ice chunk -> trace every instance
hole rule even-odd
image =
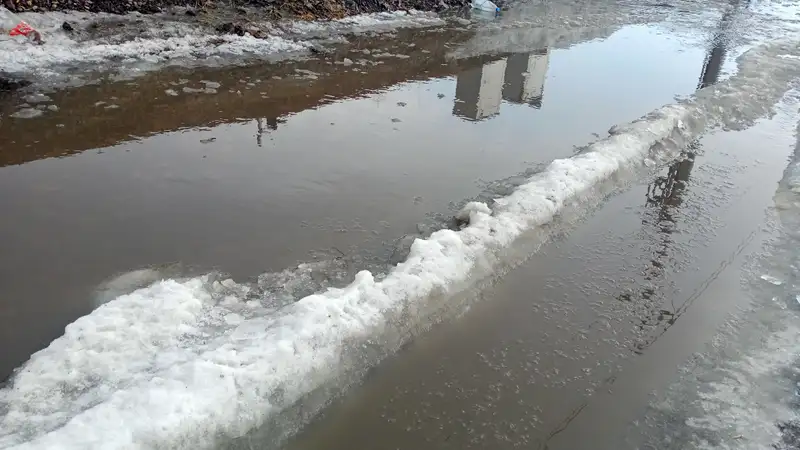
[[[34,104],[39,103],[50,102],[51,98],[49,96],[39,93],[35,93],[37,94],[31,94],[24,97],[24,100],[28,103]]]
[[[473,0],[472,4],[472,8],[482,11],[491,12],[499,12],[500,8],[490,0]]]
[[[774,285],[779,286],[783,284],[783,281],[773,276],[766,274],[760,276],[761,279],[769,283]]]
[[[14,118],[24,119],[28,119],[38,117],[44,113],[42,111],[36,108],[23,108],[12,114],[10,116]]]

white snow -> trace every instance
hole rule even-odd
[[[20,119],[26,119],[35,118],[40,116],[44,113],[40,110],[35,108],[23,108],[10,115],[10,117]]]
[[[783,284],[783,281],[778,278],[775,277],[770,275],[765,274],[760,276],[761,279],[771,284],[778,286]]]
[[[212,284],[207,276],[184,281],[166,280],[111,301],[67,327],[65,334],[30,359],[0,393],[0,411],[7,411],[0,421],[0,448],[29,449],[134,449],[157,448],[188,449],[208,448],[221,440],[245,435],[336,377],[347,362],[347,350],[379,344],[384,336],[401,332],[397,317],[421,313],[432,298],[458,292],[476,271],[490,267],[496,255],[525,232],[550,221],[557,212],[620,170],[641,165],[652,154],[654,144],[668,139],[678,143],[690,141],[707,126],[741,127],[768,112],[800,71],[800,61],[776,55],[800,53],[795,43],[776,44],[750,51],[739,60],[739,73],[719,85],[704,90],[684,103],[665,106],[632,123],[615,127],[612,135],[594,143],[578,156],[557,160],[510,195],[496,200],[494,204],[471,203],[462,214],[470,223],[460,231],[441,230],[413,243],[408,258],[381,278],[362,270],[345,289],[328,289],[275,310],[246,297],[249,288],[230,282]]]

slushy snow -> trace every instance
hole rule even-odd
[[[434,14],[416,11],[400,11],[357,15],[337,20],[318,22],[288,21],[281,23],[280,30],[267,23],[261,24],[263,29],[274,31],[273,35],[261,40],[246,34],[242,36],[227,34],[220,35],[197,25],[171,21],[165,16],[148,17],[139,16],[147,30],[128,40],[119,36],[82,40],[79,33],[65,33],[60,27],[65,20],[81,28],[93,20],[106,20],[114,17],[106,14],[72,13],[34,13],[14,14],[0,6],[0,29],[10,29],[21,20],[25,20],[42,33],[45,43],[41,45],[32,45],[25,37],[12,37],[4,33],[0,34],[0,69],[12,73],[34,73],[46,75],[58,73],[60,67],[89,66],[94,70],[123,68],[140,69],[187,62],[199,62],[216,57],[250,57],[254,58],[306,51],[310,44],[306,39],[323,35],[329,37],[343,33],[392,31],[398,28],[425,27],[444,24],[443,20]]]
[[[397,11],[355,15],[328,21],[295,21],[282,23],[281,26],[288,31],[307,37],[327,36],[345,33],[356,33],[389,31],[399,28],[422,28],[442,25],[446,22],[434,13],[413,10],[409,11]]]
[[[40,46],[31,45],[24,40],[0,41],[3,50],[0,54],[0,67],[9,72],[36,72],[66,65],[87,64],[95,65],[108,63],[113,60],[126,64],[141,62],[156,64],[178,59],[198,59],[213,56],[240,56],[245,55],[262,56],[285,52],[294,52],[306,50],[307,44],[295,42],[276,36],[265,39],[258,39],[251,36],[191,34],[177,37],[159,38],[136,38],[130,41],[119,43],[101,43],[95,42],[79,43],[67,38],[50,41]]]
[[[462,213],[469,224],[459,231],[443,229],[413,243],[408,258],[382,277],[362,270],[346,288],[331,288],[274,309],[250,298],[248,288],[231,282],[215,283],[208,276],[185,280],[165,280],[113,300],[74,322],[47,348],[33,355],[0,393],[0,448],[29,449],[140,449],[153,448],[202,449],[255,430],[309,394],[331,384],[349,361],[348,350],[379,345],[385,335],[402,334],[403,325],[397,318],[421,313],[432,298],[457,292],[481,269],[490,268],[498,253],[528,231],[551,221],[555,214],[619,171],[640,167],[664,141],[687,143],[709,126],[743,127],[770,111],[800,71],[800,60],[777,56],[800,54],[795,43],[778,43],[749,51],[739,59],[739,73],[719,85],[701,90],[689,100],[660,108],[636,121],[614,128],[610,136],[594,143],[572,158],[556,160],[508,196],[496,199],[493,205],[470,203]]]

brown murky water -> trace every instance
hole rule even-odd
[[[679,366],[695,352],[702,351],[725,318],[749,302],[740,286],[747,262],[760,250],[766,236],[764,222],[795,141],[796,113],[787,109],[776,118],[743,132],[721,132],[704,138],[681,159],[611,200],[565,236],[545,246],[523,264],[473,294],[481,298],[461,319],[435,328],[375,370],[363,385],[336,404],[285,448],[294,450],[367,448],[374,449],[609,449],[630,448],[622,443],[627,427],[637,420],[650,399],[649,394],[676,379]]]
[[[403,236],[423,234],[440,218],[449,216],[457,205],[484,192],[489,182],[537,168],[604,133],[611,125],[632,119],[696,88],[707,51],[645,25],[626,28],[589,33],[586,38],[609,37],[562,48],[454,60],[446,58],[447,51],[469,36],[463,31],[438,29],[407,31],[386,40],[365,37],[320,58],[253,67],[163,71],[128,80],[50,93],[59,111],[31,120],[0,121],[0,212],[0,253],[12,256],[0,259],[0,365],[0,378],[63,332],[64,326],[97,306],[96,288],[108,279],[137,269],[154,268],[167,277],[219,269],[241,280],[309,261],[345,257],[354,269],[391,263]],[[203,80],[221,83],[217,94],[185,93],[182,88],[204,88]],[[621,57],[639,62],[633,66],[615,63]],[[354,64],[339,64],[347,56]]]

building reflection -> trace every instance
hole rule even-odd
[[[453,114],[471,121],[480,121],[499,114],[502,101],[520,104],[527,104],[541,109],[545,80],[549,62],[549,53],[546,49],[534,52],[512,54],[506,57],[485,63],[480,67],[466,70],[457,75],[457,81]]]
[[[480,67],[464,71],[458,74],[453,114],[471,120],[481,120],[499,114],[507,60],[505,58],[487,63]]]
[[[636,299],[627,294],[620,299],[641,301],[651,313],[641,317],[640,329],[655,327],[659,330],[649,338],[638,343],[635,349],[637,353],[650,346],[678,320],[691,306],[697,297],[693,296],[678,304],[671,298],[668,305],[663,290],[657,287],[664,285],[666,267],[671,259],[670,250],[675,241],[673,237],[677,224],[677,213],[679,212],[699,147],[699,141],[693,141],[675,162],[670,165],[665,175],[657,177],[648,186],[645,203],[650,208],[642,222],[654,230],[658,239],[654,242],[649,266],[644,269],[643,274],[648,286],[640,290]],[[697,89],[702,89],[717,83],[724,64],[732,29],[741,3],[736,2],[721,18],[702,66]]]
[[[711,41],[711,47],[706,56],[697,88],[701,89],[711,85],[717,82],[723,65],[725,60],[727,50],[726,46],[731,37],[731,32],[736,7],[724,12],[717,30]]]
[[[257,130],[256,137],[257,146],[262,148],[263,142],[263,137],[267,130],[272,131],[277,130],[279,123],[284,123],[287,121],[281,118],[273,117],[272,118],[268,117],[269,118],[257,118],[256,121]]]
[[[502,93],[502,98],[509,102],[521,104],[528,104],[537,108],[541,108],[545,80],[549,62],[549,53],[546,49],[539,52],[520,54],[514,54],[508,57],[505,75],[505,82]]]

